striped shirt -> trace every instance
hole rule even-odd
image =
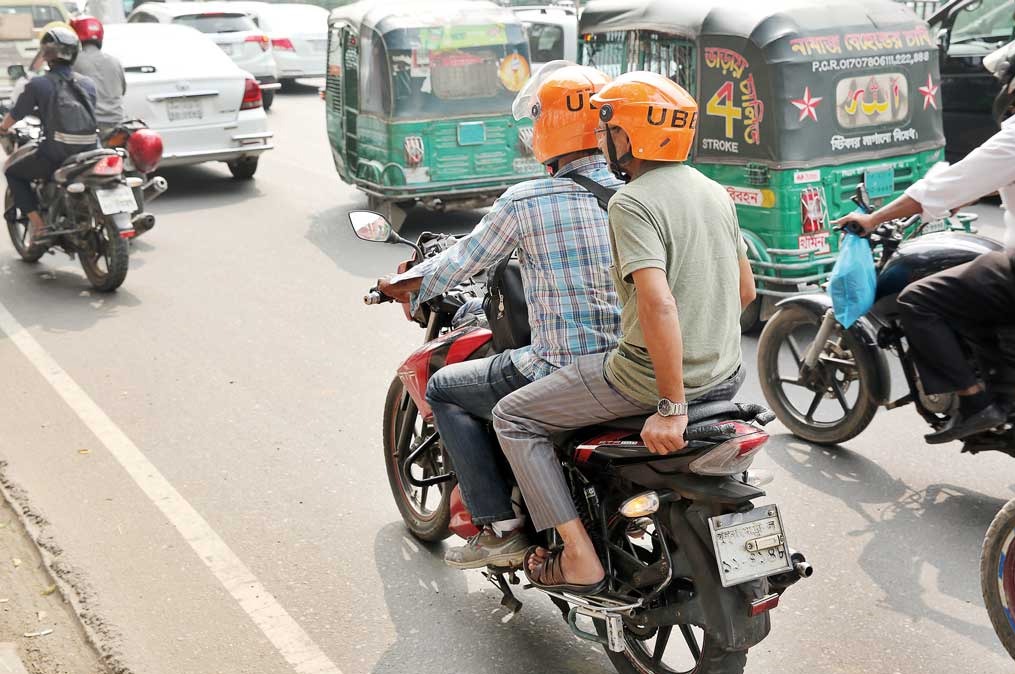
[[[421,263],[392,281],[422,277],[422,284],[413,304],[429,300],[496,264],[518,250],[532,336],[531,345],[514,351],[511,358],[520,372],[534,381],[570,364],[577,356],[608,351],[615,346],[620,334],[620,313],[615,289],[609,270],[612,263],[607,216],[594,195],[563,175],[578,172],[613,190],[623,185],[609,171],[603,158],[596,154],[566,164],[554,178],[530,180],[512,186],[497,201],[475,229],[442,254]]]

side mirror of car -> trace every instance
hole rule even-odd
[[[7,71],[8,76],[12,81],[16,81],[27,76],[26,68],[20,64],[13,64],[8,66]]]
[[[950,29],[942,27],[938,31],[936,37],[938,46],[942,54],[947,54],[950,44]]]
[[[349,218],[351,225],[358,238],[367,241],[376,242],[397,243],[401,240],[394,231],[390,223],[383,215],[370,211],[350,211]]]

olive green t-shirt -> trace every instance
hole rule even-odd
[[[628,398],[654,408],[659,398],[653,366],[640,325],[633,272],[646,268],[664,269],[677,305],[683,344],[683,376],[687,400],[693,399],[733,375],[741,363],[740,330],[739,257],[746,257],[746,245],[740,232],[735,206],[723,187],[685,164],[669,164],[650,170],[622,188],[609,202],[609,228],[614,264],[612,271],[622,308],[622,336],[617,348],[608,356],[605,375],[610,383]]]

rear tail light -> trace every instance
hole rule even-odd
[[[750,617],[754,617],[766,612],[777,607],[780,599],[780,594],[771,594],[767,596],[755,601],[750,604],[748,613]]]
[[[244,93],[240,109],[243,110],[255,109],[262,107],[262,94],[259,84],[252,78],[246,78]]]
[[[417,167],[422,165],[425,153],[422,137],[416,136],[409,136],[405,138],[404,147],[407,167]]]
[[[817,187],[808,187],[801,192],[801,223],[803,233],[815,233],[825,229],[826,213],[824,196],[822,190]]]
[[[272,41],[265,35],[251,35],[246,37],[245,42],[252,42],[256,43],[260,46],[262,51],[266,51],[270,48]]]
[[[291,51],[295,51],[295,47],[289,38],[277,38],[271,40],[271,44],[274,49],[280,50]]]
[[[113,176],[120,175],[123,170],[123,159],[118,154],[104,157],[91,167],[91,174],[99,176]]]
[[[751,425],[740,422],[722,422],[733,424],[735,436],[714,447],[705,454],[691,462],[689,466],[690,470],[698,475],[719,476],[734,475],[745,471],[753,461],[754,456],[767,441],[769,437],[765,431]]]
[[[142,173],[148,173],[156,169],[163,155],[163,144],[160,134],[150,129],[139,129],[133,133],[127,142],[128,153],[135,167]]]

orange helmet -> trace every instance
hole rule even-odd
[[[632,156],[648,161],[681,162],[688,158],[693,144],[698,113],[698,105],[692,96],[678,84],[659,74],[648,72],[631,72],[620,76],[604,87],[591,99],[599,109],[599,120],[623,129],[630,139]],[[611,156],[611,163],[617,159]]]
[[[555,61],[544,65],[514,100],[513,111],[516,119],[533,118],[532,151],[537,160],[544,164],[550,163],[564,155],[585,150],[594,150],[597,146],[595,131],[598,124],[598,114],[591,102],[592,96],[609,82],[609,78],[601,72],[588,66],[581,66],[565,61]]]

